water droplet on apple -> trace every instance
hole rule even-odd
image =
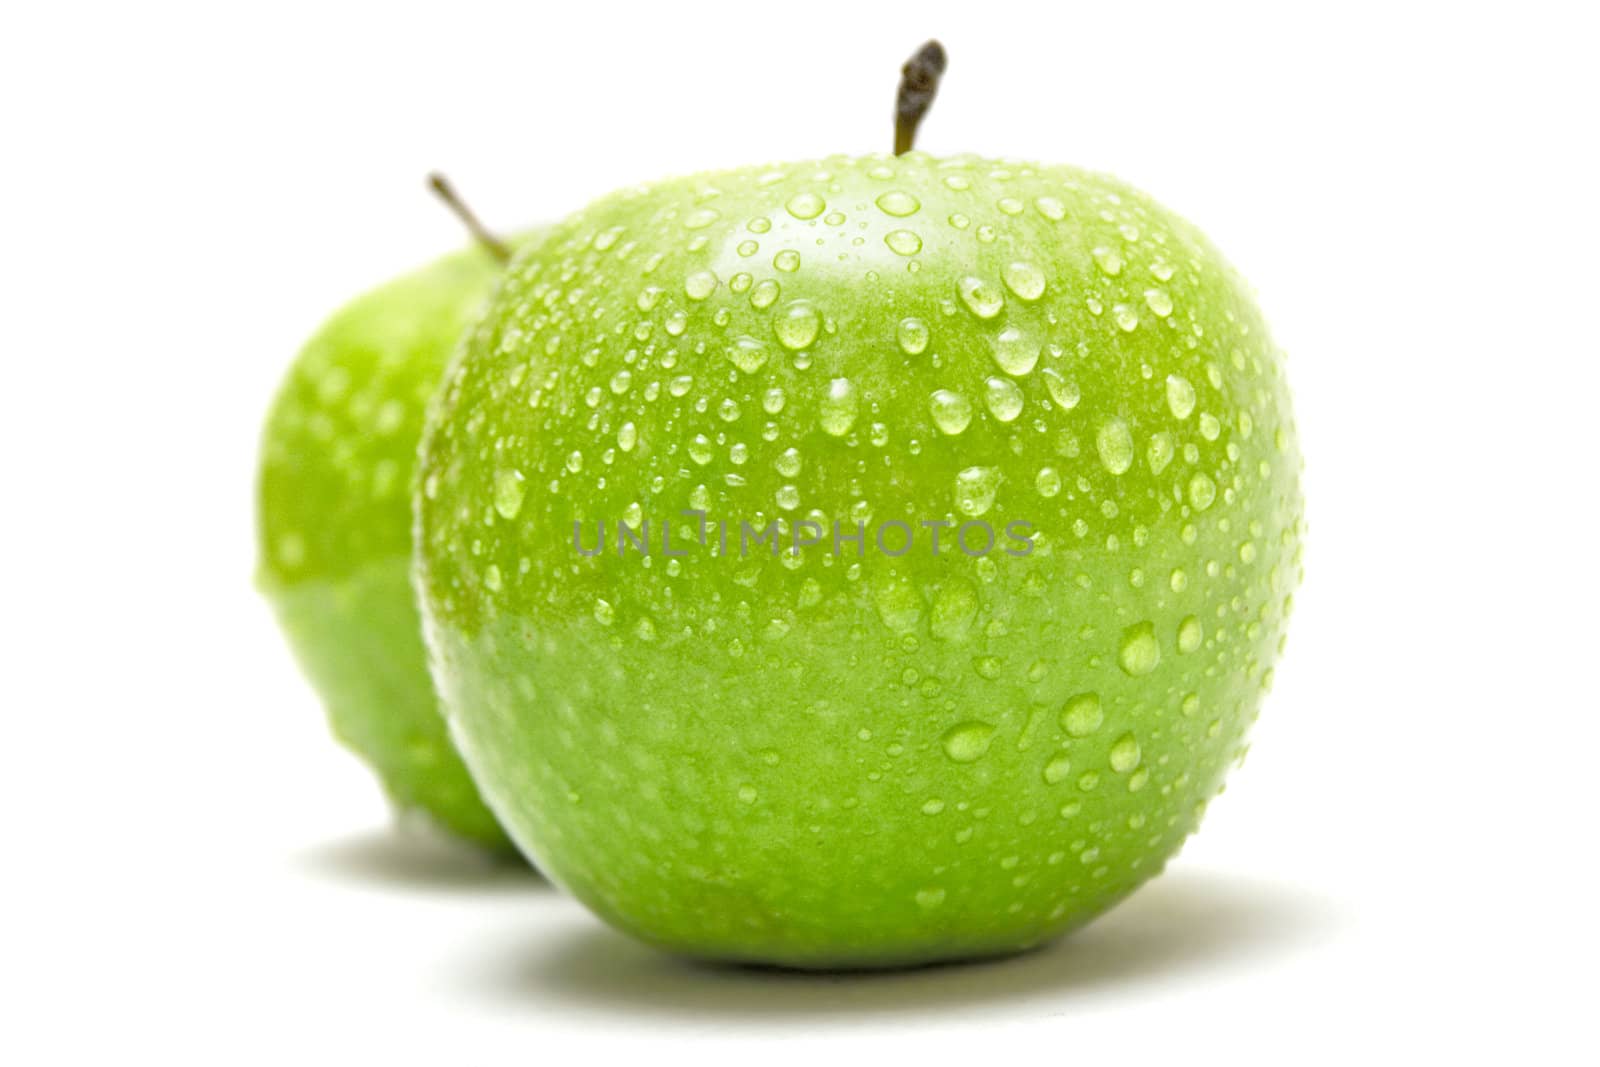
[[[972,276],[966,276],[959,281],[958,290],[962,301],[970,311],[981,319],[990,319],[999,314],[1004,304],[1003,296],[995,287],[979,278]]]
[[[918,355],[927,349],[930,338],[930,332],[927,326],[920,318],[908,317],[901,320],[897,327],[897,340],[902,350],[909,355]]]
[[[1127,422],[1117,416],[1103,422],[1097,432],[1096,443],[1099,456],[1105,469],[1114,475],[1121,475],[1130,468],[1135,454],[1132,436]]]
[[[1046,367],[1042,374],[1052,400],[1063,412],[1077,407],[1081,396],[1079,387],[1075,380],[1066,377],[1053,367]]]
[[[922,239],[915,233],[908,230],[901,229],[892,231],[886,235],[884,239],[887,246],[898,255],[910,256],[922,251]]]
[[[821,318],[815,307],[807,301],[797,300],[787,306],[774,317],[774,331],[781,344],[786,348],[792,350],[804,349],[814,341],[820,329]]]
[[[1165,432],[1158,432],[1152,436],[1147,448],[1147,462],[1152,473],[1158,475],[1169,465],[1175,455],[1175,446],[1171,435]]]
[[[749,299],[751,306],[759,310],[763,310],[771,306],[777,299],[780,293],[780,286],[775,280],[767,279],[756,284],[751,291]]]
[[[899,190],[892,190],[882,194],[876,199],[876,203],[880,210],[893,217],[907,217],[916,213],[920,208],[920,203],[918,199],[909,193]]]
[[[1141,760],[1141,749],[1138,740],[1130,733],[1126,733],[1116,740],[1109,751],[1109,763],[1114,772],[1121,774],[1127,774],[1137,768]]]
[[[957,475],[955,497],[957,512],[969,517],[977,517],[987,513],[994,501],[1000,479],[998,469],[990,467],[975,466],[964,469]]]
[[[945,389],[939,389],[933,393],[930,399],[930,410],[935,423],[940,431],[948,435],[957,435],[964,431],[970,422],[972,415],[971,403],[961,394]]]
[[[776,254],[773,261],[776,269],[788,273],[798,270],[800,263],[800,256],[798,252],[792,249],[785,249]]]
[[[1140,321],[1136,311],[1127,304],[1116,304],[1113,308],[1113,317],[1118,327],[1125,332],[1131,332],[1137,329]]]
[[[1071,772],[1071,761],[1066,753],[1058,753],[1047,762],[1042,771],[1042,779],[1047,784],[1054,785],[1066,779]]]
[[[519,513],[523,503],[525,492],[525,479],[519,470],[502,470],[495,473],[493,503],[496,512],[504,519],[514,519]]]
[[[1185,420],[1192,412],[1196,403],[1196,393],[1191,383],[1181,375],[1173,374],[1166,378],[1166,397],[1169,408],[1176,419]]]
[[[997,335],[994,345],[994,358],[1003,371],[1011,375],[1022,376],[1029,374],[1037,363],[1040,355],[1040,345],[1017,328],[1008,326]]]
[[[743,373],[752,374],[760,370],[768,361],[770,354],[765,344],[753,337],[743,336],[736,339],[727,350],[727,356]]]
[[[1189,500],[1196,509],[1203,511],[1208,509],[1214,501],[1216,493],[1216,487],[1214,482],[1206,473],[1200,472],[1192,476],[1189,482],[1188,489]]]
[[[1119,664],[1124,672],[1136,678],[1153,672],[1160,662],[1160,650],[1153,624],[1149,622],[1142,622],[1124,629],[1119,650]]]
[[[807,220],[815,218],[825,210],[826,206],[824,199],[812,192],[801,192],[790,198],[785,205],[787,212],[796,219]]]
[[[959,724],[949,729],[940,739],[948,758],[959,763],[970,763],[979,760],[987,753],[996,730],[993,725],[975,720]]]
[[[947,641],[959,640],[967,634],[977,613],[979,605],[977,593],[970,583],[959,579],[943,587],[936,596],[930,611],[930,629],[935,638]]]
[[[1177,646],[1180,653],[1187,654],[1194,652],[1200,647],[1203,640],[1203,627],[1198,618],[1192,615],[1183,619],[1179,627],[1177,637]]]
[[[985,382],[985,400],[990,413],[1001,422],[1011,422],[1019,416],[1024,406],[1024,399],[1020,388],[1010,378],[990,377]]]
[[[836,437],[842,437],[849,432],[856,418],[858,407],[858,398],[855,386],[846,378],[836,378],[831,381],[827,392],[821,401],[820,425],[825,432]]]
[[[690,230],[700,230],[709,226],[717,220],[720,216],[716,210],[711,208],[702,208],[696,210],[687,216],[684,223],[685,227]]]
[[[1165,318],[1171,315],[1173,308],[1173,304],[1169,295],[1165,290],[1157,288],[1145,290],[1144,297],[1147,305],[1158,317]]]
[[[1124,265],[1121,254],[1114,249],[1104,246],[1093,248],[1092,255],[1099,269],[1107,275],[1113,278],[1121,274]]]
[[[1015,261],[1008,264],[1004,269],[1002,277],[1007,288],[1021,300],[1029,302],[1039,299],[1044,293],[1047,282],[1043,270],[1028,261]]]
[[[700,301],[709,297],[719,284],[718,280],[715,274],[708,270],[702,270],[689,275],[685,280],[685,293],[691,300]]]
[[[1060,716],[1061,727],[1072,737],[1079,738],[1088,737],[1100,728],[1104,720],[1104,715],[1100,699],[1096,693],[1086,692],[1070,698],[1063,707]]]

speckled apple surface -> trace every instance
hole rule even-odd
[[[492,850],[510,851],[509,841],[485,806],[447,735],[428,672],[410,577],[411,525],[409,490],[425,410],[466,327],[482,308],[501,273],[500,264],[486,252],[472,248],[360,296],[333,316],[299,354],[271,410],[264,433],[259,484],[259,585],[272,604],[299,662],[322,697],[335,735],[373,767],[396,806]]]
[[[418,485],[418,579],[430,649],[454,734],[493,808],[535,861],[609,922],[659,945],[698,956],[808,967],[887,966],[1018,951],[1084,923],[1157,873],[1192,831],[1242,752],[1279,654],[1300,569],[1301,465],[1281,357],[1246,286],[1198,231],[1124,183],[1069,167],[913,155],[832,159],[700,176],[616,192],[563,222],[540,248],[519,256],[429,418]],[[738,522],[867,526],[868,544],[739,555]],[[960,524],[983,521],[1000,537],[987,555],[950,549]],[[734,524],[728,553],[700,547],[694,510]],[[893,518],[918,537],[904,556],[878,550],[872,532]],[[651,531],[652,553],[616,553],[616,522]],[[613,527],[604,552],[586,557],[574,545],[575,522],[592,550],[598,522]],[[1006,554],[1011,522],[1033,530],[1031,553]],[[922,523],[950,521],[937,555]],[[661,522],[671,522],[676,559],[659,551]]]

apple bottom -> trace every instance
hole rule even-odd
[[[1117,772],[1116,742],[1135,715],[1150,714],[1148,683],[1102,671],[1097,678],[1105,721],[1093,735],[1068,739],[1059,714],[1081,678],[991,680],[974,673],[970,643],[923,645],[919,677],[864,634],[885,629],[865,604],[798,626],[780,642],[752,643],[736,658],[720,640],[637,641],[583,618],[550,625],[504,614],[481,622],[474,633],[435,622],[429,636],[453,734],[491,807],[533,862],[607,921],[651,944],[698,958],[814,969],[895,967],[1006,954],[1037,946],[1099,915],[1157,872],[1195,827],[1254,714],[1254,700],[1220,692],[1237,683],[1229,677],[1178,679],[1167,729],[1144,729],[1147,774]],[[1181,689],[1201,685],[1208,705],[1242,709],[1211,727],[1178,711]],[[1012,631],[1051,640],[1061,626],[1040,603],[1018,611]],[[974,742],[950,708],[981,709],[992,730]],[[1081,772],[1056,774],[1063,752]]]

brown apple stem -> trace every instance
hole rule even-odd
[[[461,198],[446,177],[437,171],[429,175],[428,183],[431,189],[457,217],[477,242],[487,251],[502,263],[510,262],[511,250],[505,243],[485,227]]]
[[[894,155],[902,155],[912,149],[918,127],[932,104],[947,66],[947,57],[942,45],[936,40],[929,40],[903,66],[896,101]]]

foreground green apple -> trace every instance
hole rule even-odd
[[[1123,183],[1066,167],[916,155],[797,162],[622,190],[572,217],[516,262],[429,417],[418,486],[418,583],[436,680],[467,763],[516,840],[545,870],[611,923],[659,945],[699,956],[810,967],[881,966],[1018,951],[1081,924],[1157,873],[1195,826],[1243,747],[1278,655],[1300,566],[1300,461],[1281,359],[1244,284],[1198,231]],[[776,520],[775,544],[753,536]]]
[[[398,809],[426,816],[446,830],[493,849],[508,850],[509,843],[480,798],[447,735],[430,681],[409,574],[411,543],[410,486],[423,413],[462,334],[502,274],[503,266],[488,252],[475,247],[367,293],[338,312],[307,345],[294,365],[270,413],[264,436],[259,484],[260,586],[272,603],[295,653],[322,696],[336,735],[373,766]]]

